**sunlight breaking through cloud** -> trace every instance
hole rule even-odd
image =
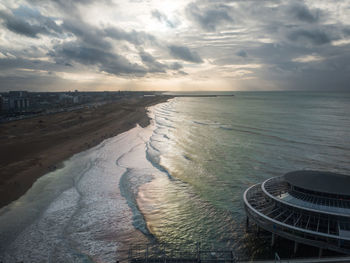
[[[214,89],[250,90],[264,82],[264,89],[308,89],[329,90],[331,81],[336,81],[338,90],[348,89],[350,50],[350,12],[345,0],[334,3],[325,0],[309,1],[208,1],[161,1],[157,0],[143,1],[84,0],[74,1],[47,1],[29,0],[11,1],[5,0],[0,5],[0,90],[4,91],[13,89],[56,90],[68,90],[70,85],[84,90],[98,88],[102,79],[85,75],[109,77],[104,81],[103,88],[111,90],[125,89],[124,83],[128,81],[127,89],[161,89],[182,90],[183,88],[199,90]],[[226,83],[221,86],[201,83],[204,76],[214,82]],[[250,77],[231,80],[229,76],[244,76]],[[18,83],[14,84],[13,76],[19,76]],[[34,70],[23,74],[23,68]],[[314,82],[310,86],[310,78],[315,78]],[[334,70],[335,67],[345,69],[342,71]],[[42,71],[48,72],[44,78]],[[246,69],[250,73],[243,73]],[[148,84],[151,79],[153,85]]]

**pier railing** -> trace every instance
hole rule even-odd
[[[338,222],[332,219],[332,217],[322,217],[319,215],[314,215],[305,209],[298,209],[287,206],[266,194],[262,189],[261,184],[257,184],[247,189],[244,195],[244,203],[247,216],[260,227],[270,232],[299,243],[316,246],[320,248],[333,250],[342,253],[350,254],[350,238],[346,236],[340,236],[338,232],[337,233],[339,227]]]
[[[233,250],[227,249],[210,249],[202,248],[199,243],[192,245],[187,246],[183,245],[166,244],[162,243],[158,243],[154,244],[136,245],[130,247],[127,254],[127,258],[121,258],[118,262],[142,263],[175,262],[187,262],[208,263],[212,262],[233,263],[237,262],[237,259],[234,254]]]

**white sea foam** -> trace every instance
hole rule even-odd
[[[113,262],[120,257],[120,249],[136,242],[144,243],[155,237],[158,241],[170,243],[192,243],[200,240],[202,245],[220,247],[224,244],[237,247],[237,253],[261,253],[259,243],[245,239],[244,218],[241,196],[247,186],[272,176],[296,169],[331,170],[342,173],[349,173],[349,120],[346,109],[349,104],[349,97],[340,97],[333,100],[327,97],[299,96],[287,105],[289,95],[280,93],[270,94],[246,93],[236,98],[217,98],[213,99],[199,98],[176,98],[167,103],[159,104],[153,108],[150,114],[154,121],[151,126],[145,129],[138,127],[116,137],[107,140],[91,150],[78,154],[66,162],[64,168],[41,177],[27,194],[9,206],[0,210],[0,261],[9,262],[27,261],[36,262]],[[319,105],[315,111],[309,105]],[[319,115],[319,108],[326,113]],[[339,110],[331,107],[336,104]]]
[[[87,151],[77,154],[65,162],[63,168],[41,177],[25,195],[8,206],[0,210],[0,261],[9,262],[96,262],[115,262],[118,257],[117,250],[125,245],[138,241],[145,242],[147,233],[146,225],[142,216],[138,211],[136,201],[138,186],[152,179],[152,175],[159,172],[146,158],[146,145],[153,131],[153,127],[143,128],[137,126],[129,131],[112,138],[106,140],[99,145]]]

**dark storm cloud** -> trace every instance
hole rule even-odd
[[[150,54],[142,50],[141,50],[139,54],[142,61],[148,68],[148,72],[159,73],[165,73],[167,69],[176,71],[180,72],[178,71],[184,67],[180,64],[181,63],[176,62],[168,64],[161,63],[154,57]]]
[[[18,69],[22,69],[39,70],[51,71],[62,70],[65,65],[61,65],[54,63],[39,60],[22,58],[21,57],[18,57],[14,58],[4,58],[0,59],[0,70],[2,71]]]
[[[48,50],[48,54],[53,58],[56,63],[52,63],[33,59],[25,59],[23,56],[35,55],[40,57],[46,55],[39,52],[37,47],[30,47],[20,51],[12,51],[11,58],[0,58],[0,69],[4,70],[20,68],[35,70],[48,70],[46,69],[56,70],[63,66],[70,65],[78,63],[85,65],[97,66],[101,70],[118,75],[123,74],[138,75],[147,73],[145,68],[134,63],[129,62],[126,58],[111,51],[113,46],[106,40],[106,32],[89,25],[78,20],[72,20],[66,19],[62,25],[58,26],[51,18],[43,16],[36,10],[23,7],[11,11],[0,11],[0,17],[5,27],[15,33],[33,38],[38,38],[42,35],[50,35],[57,36],[60,34],[65,35],[61,39],[68,35],[76,37],[78,40],[74,42],[66,42],[54,41],[58,43],[52,50]],[[137,32],[130,33],[128,38],[128,33],[124,32],[125,39],[136,43],[140,37],[129,37],[132,35],[137,35]],[[8,53],[0,49],[4,54]]]
[[[125,58],[119,55],[115,54],[112,58],[112,60],[107,63],[103,63],[100,67],[101,71],[108,72],[108,73],[120,76],[120,75],[129,76],[143,76],[150,72],[145,68],[142,66],[135,63],[132,63]]]
[[[348,36],[350,36],[350,27],[345,28],[343,29],[343,33]]]
[[[6,27],[10,30],[19,34],[38,39],[40,34],[52,35],[55,32],[61,35],[61,40],[72,36],[77,39],[73,41],[53,41],[57,43],[46,53],[53,59],[55,63],[44,62],[36,60],[31,60],[19,58],[13,59],[0,59],[0,68],[8,69],[11,68],[37,69],[37,70],[49,68],[57,69],[61,67],[75,67],[79,65],[94,67],[101,71],[116,75],[143,76],[148,73],[165,73],[168,69],[173,70],[177,70],[181,68],[180,64],[175,64],[171,66],[163,64],[155,60],[150,54],[143,52],[139,54],[144,65],[131,62],[126,58],[115,51],[111,40],[122,41],[128,42],[138,48],[150,43],[154,46],[158,45],[156,38],[150,34],[143,32],[133,30],[129,32],[116,27],[99,28],[86,23],[80,19],[74,18],[63,18],[63,23],[59,26],[50,18],[41,15],[37,10],[21,7],[11,12],[0,11],[0,16]],[[66,2],[59,1],[55,4],[62,6],[67,5],[69,6],[81,3],[90,3],[90,1]],[[19,55],[24,56],[23,52]],[[194,56],[193,59],[199,59]]]
[[[242,50],[241,50],[237,52],[236,51],[236,55],[242,57],[247,57],[248,55],[246,51]]]
[[[66,19],[62,25],[63,29],[68,33],[72,34],[83,42],[87,45],[88,45],[105,49],[111,49],[111,46],[112,47],[110,43],[104,39],[105,35],[105,33],[101,30],[79,20],[76,20]]]
[[[158,20],[159,22],[164,23],[169,27],[171,28],[175,28],[177,25],[177,23],[175,23],[168,19],[168,17],[164,14],[162,13],[158,10],[153,10],[151,13],[152,17]]]
[[[134,31],[127,32],[121,29],[114,27],[111,27],[104,29],[105,36],[108,37],[118,40],[124,40],[129,42],[135,45],[141,45],[146,43],[147,42],[151,43],[156,44],[156,38],[152,35],[144,32],[136,31],[132,30]]]
[[[114,52],[112,44],[106,39],[108,34],[106,33],[104,29],[97,28],[78,20],[74,20],[66,19],[62,25],[62,28],[67,32],[74,35],[77,39],[76,41],[64,42],[66,43],[56,45],[48,54],[59,64],[67,63],[71,64],[78,63],[84,65],[96,66],[100,71],[104,71],[116,75],[145,75],[147,72],[145,68],[135,63],[132,63],[124,57]],[[133,42],[136,42],[135,39],[127,38],[128,34],[121,30],[115,29],[113,32],[115,37],[116,33],[117,32],[124,37],[120,38]]]
[[[56,47],[54,52],[51,52],[50,55],[59,63],[62,61],[70,63],[79,63],[83,65],[88,65],[97,66],[100,70],[116,75],[145,75],[148,71],[143,67],[135,63],[132,63],[124,57],[115,53],[110,52],[99,48],[86,46],[85,43],[78,41],[72,41]]]
[[[184,61],[200,64],[204,59],[211,65],[218,78],[232,65],[233,72],[240,65],[248,65],[249,70],[257,83],[267,82],[282,89],[349,89],[350,68],[349,63],[350,46],[347,42],[350,35],[349,21],[344,10],[331,7],[327,9],[322,2],[297,0],[263,0],[236,1],[228,0],[205,0],[189,2],[170,16],[163,13],[161,8],[150,10],[149,16],[168,27],[166,35],[164,30],[158,34],[156,30],[146,32],[142,24],[144,14],[137,18],[130,16],[129,21],[124,12],[121,25],[118,15],[130,2],[114,4],[111,0],[58,0],[53,1],[37,0],[23,0],[23,6],[13,9],[6,7],[0,11],[0,29],[5,45],[0,44],[1,89],[7,82],[14,87],[20,87],[15,83],[16,75],[23,88],[44,85],[51,86],[54,82],[61,83],[58,72],[80,72],[85,69],[91,72],[105,72],[126,78],[159,75],[177,76],[186,75],[186,68],[196,69],[195,78],[201,74],[201,65],[180,64]],[[105,21],[102,13],[98,24],[82,12],[91,8],[99,7],[100,1],[104,1],[101,10],[108,8],[115,10],[116,21],[108,14]],[[139,2],[144,6],[153,0],[142,1],[134,0],[133,8]],[[336,44],[332,41],[345,40]],[[338,0],[339,5],[346,2]],[[55,73],[50,76],[47,71]]]
[[[59,63],[63,63],[63,61],[67,61],[79,63],[85,65],[92,65],[96,66],[101,70],[116,75],[121,75],[142,76],[148,73],[161,72],[165,72],[166,66],[154,60],[152,56],[144,52],[140,54],[142,61],[147,67],[131,62],[123,56],[117,53],[113,50],[113,46],[110,40],[126,41],[138,47],[148,43],[156,44],[156,38],[150,34],[133,30],[133,31],[128,32],[116,27],[97,28],[80,21],[72,20],[65,20],[62,26],[66,31],[71,33],[79,39],[77,41],[67,42],[65,44],[56,46],[54,51],[49,54]]]
[[[24,35],[28,37],[36,38],[38,33],[39,33],[43,30],[39,27],[30,25],[30,24],[20,19],[18,19],[11,14],[5,13],[4,11],[0,11],[0,17],[3,21],[6,28],[11,31],[18,34]]]
[[[206,6],[200,8],[196,3],[192,3],[187,6],[186,11],[187,16],[192,20],[196,22],[201,28],[207,31],[215,31],[218,26],[225,23],[232,23],[233,20],[230,14],[231,7],[223,4],[217,4]]]
[[[95,2],[94,0],[54,0],[53,3],[60,7],[64,10],[68,10],[73,8],[75,9],[77,5],[77,4],[81,4],[86,5]],[[36,2],[40,2],[40,0],[33,0]]]
[[[294,90],[328,90],[332,91],[341,90],[349,90],[349,80],[350,70],[348,63],[350,56],[345,54],[341,57],[329,58],[324,61],[319,63],[295,65],[292,70],[288,68],[283,70],[270,70],[265,76],[271,80],[280,81],[285,89]]]
[[[112,44],[107,39],[112,39],[120,41],[126,41],[136,46],[140,46],[148,43],[157,44],[156,38],[152,35],[141,31],[137,31],[133,30],[129,32],[116,27],[98,28],[90,25],[79,20],[66,19],[62,26],[65,31],[71,33],[84,42],[90,45],[97,46],[101,48],[110,49]]]
[[[50,18],[43,16],[38,12],[34,10],[27,8],[22,7],[12,11],[12,12],[8,11],[0,10],[0,18],[7,29],[17,34],[18,34],[33,38],[37,38],[39,34],[48,35],[53,35],[62,32],[61,28]]]
[[[337,47],[333,46],[316,46],[314,47],[300,46],[296,48],[293,44],[284,43],[284,45],[266,44],[249,50],[251,56],[256,58],[257,63],[265,63],[265,66],[256,70],[255,73],[258,79],[264,79],[271,83],[275,83],[280,88],[290,90],[349,90],[349,85],[350,67],[348,62],[350,59],[350,45]],[[301,62],[293,61],[294,58],[303,58],[311,55],[321,58],[320,60],[306,62]]]
[[[288,39],[295,42],[306,43],[316,45],[321,45],[326,44],[331,42],[331,39],[329,35],[325,32],[318,29],[310,30],[302,29],[298,29],[296,30],[291,32],[287,35]]]
[[[167,66],[159,62],[150,54],[144,51],[140,51],[139,55],[140,55],[141,58],[143,63],[148,66],[150,72],[166,73],[165,72],[165,68],[166,70]]]
[[[176,58],[179,59],[190,62],[197,63],[202,63],[203,61],[199,55],[195,52],[184,46],[175,45],[171,45],[168,47],[171,55]]]
[[[27,0],[30,4],[38,6],[45,5],[50,6],[54,9],[53,10],[61,12],[63,16],[68,16],[72,17],[79,18],[81,15],[78,10],[79,5],[80,6],[86,6],[97,2],[96,0],[55,0],[51,1],[39,0]],[[111,5],[112,7],[112,3],[111,0],[99,0],[98,2],[101,3],[107,3]]]
[[[175,62],[169,65],[170,70],[171,69],[174,70],[178,70],[183,68],[183,65],[177,62]]]
[[[315,10],[311,11],[303,2],[294,2],[287,11],[299,20],[306,22],[311,23],[317,22],[319,20],[320,12],[319,10]]]

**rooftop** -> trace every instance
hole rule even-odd
[[[342,195],[350,196],[350,176],[336,173],[318,171],[304,170],[302,171],[298,171],[290,172],[284,175],[285,180],[291,185],[307,190],[312,191],[325,193],[329,194]]]

